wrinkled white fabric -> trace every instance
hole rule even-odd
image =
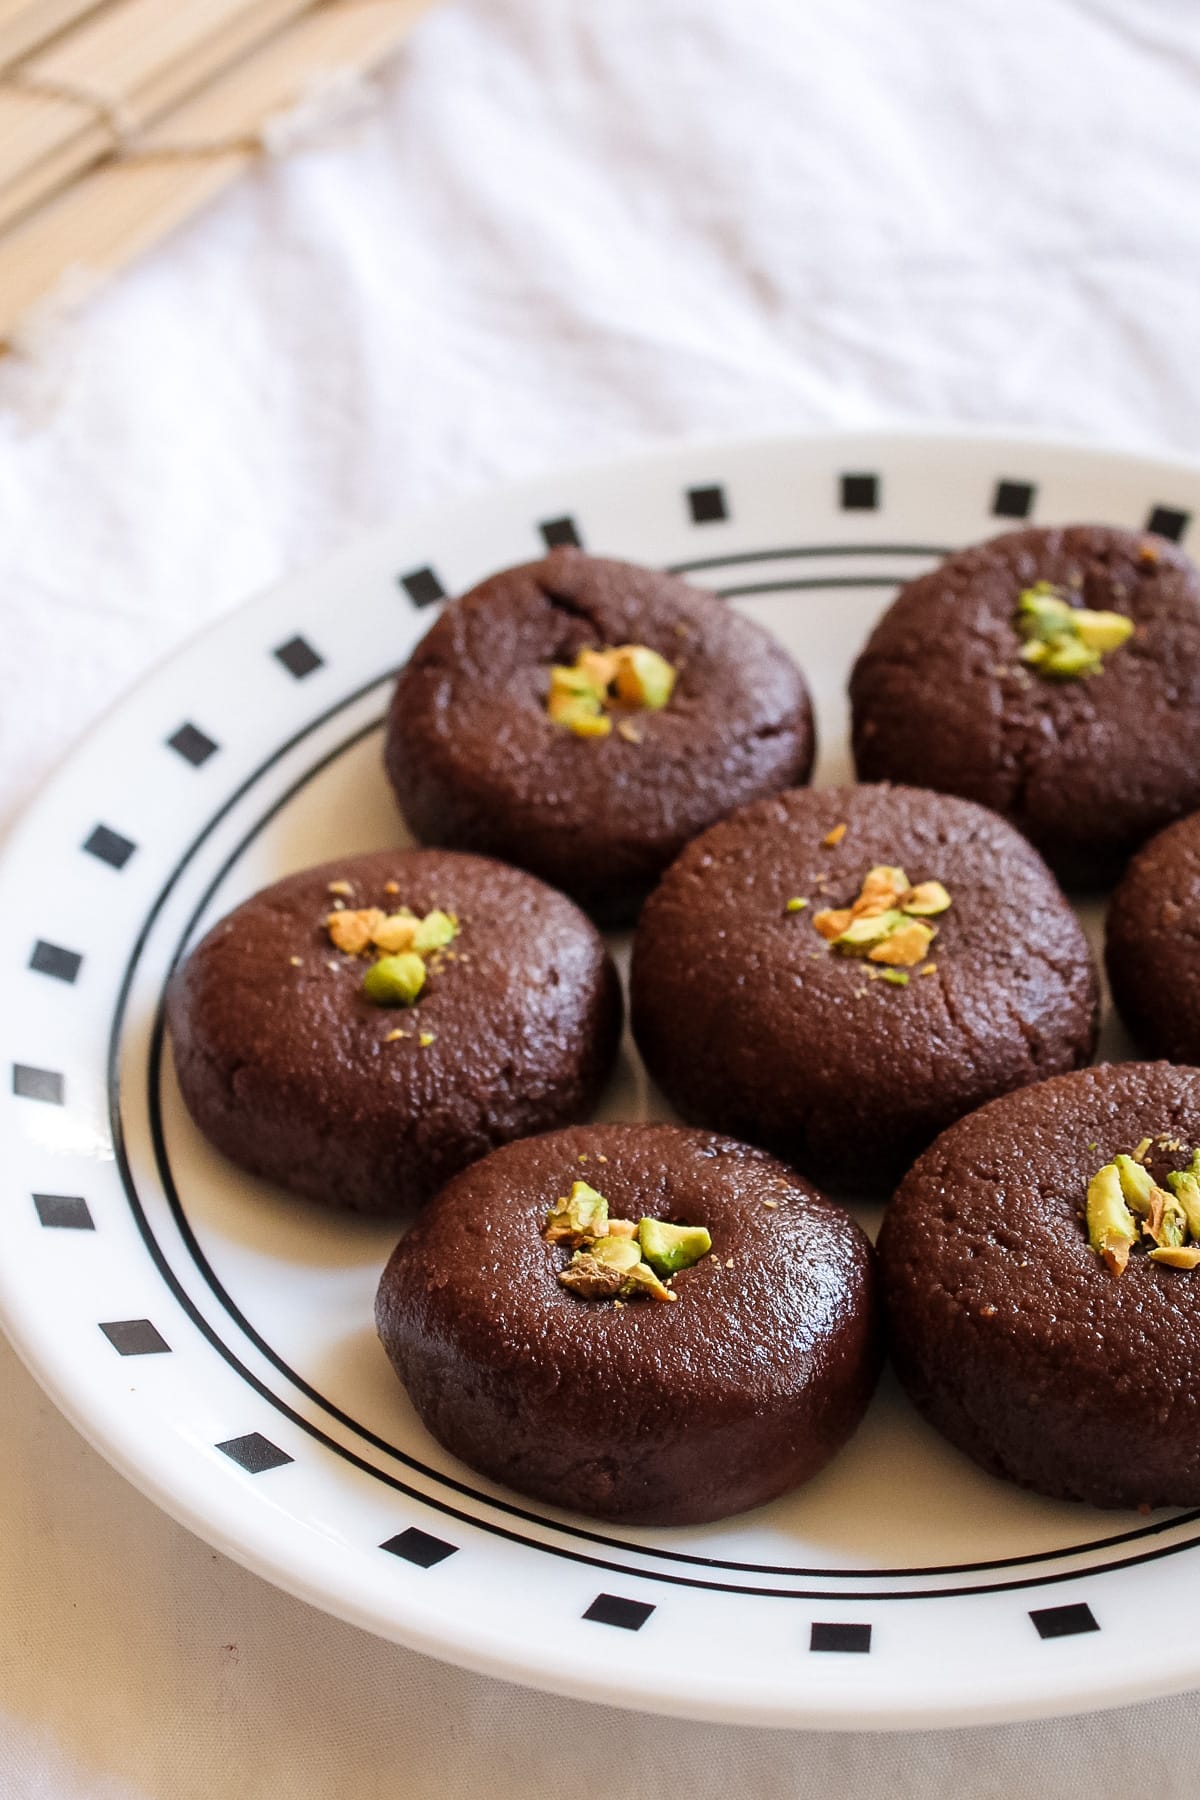
[[[380,86],[378,111],[255,175],[73,319],[42,330],[32,359],[0,368],[0,816],[8,818],[96,713],[202,622],[383,518],[494,480],[686,433],[959,419],[1056,430],[1137,448],[1189,450],[1200,414],[1195,294],[1200,267],[1200,10],[1169,0],[594,0],[443,0]],[[1085,1719],[915,1737],[769,1733],[657,1721],[547,1698],[452,1670],[369,1638],[267,1588],[163,1518],[84,1446],[4,1350],[0,1386],[0,1795],[5,1800],[375,1800],[387,1796],[791,1798],[1193,1795],[1200,1707],[1191,1697]]]

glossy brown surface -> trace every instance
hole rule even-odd
[[[1175,823],[1150,841],[1134,858],[1113,897],[1106,923],[1106,963],[1115,1003],[1127,1027],[1145,1050],[1180,1062],[1200,1063],[1200,813]]]
[[[957,554],[903,589],[872,634],[852,673],[853,746],[859,779],[909,782],[974,799],[995,808],[1026,833],[1064,880],[1086,884],[1113,879],[1136,847],[1162,826],[1200,806],[1200,575],[1176,547],[1145,533],[1082,526],[1008,533]],[[1052,681],[1022,668],[1014,616],[1021,590],[1041,579],[1071,589],[1088,608],[1116,611],[1135,620],[1135,633],[1089,680]]]
[[[666,1126],[591,1125],[512,1144],[459,1176],[435,1199],[394,1253],[378,1289],[377,1324],[387,1352],[427,1428],[453,1453],[491,1478],[552,1504],[627,1522],[678,1524],[711,1520],[761,1503],[810,1478],[853,1432],[870,1397],[878,1366],[872,1251],[851,1218],[765,1154],[714,1135]],[[572,1253],[540,1236],[548,1209],[582,1175],[607,1196],[613,1217],[651,1216],[709,1228],[714,1251],[674,1280],[678,1301],[582,1301],[557,1282]]]
[[[912,1168],[885,1214],[878,1248],[896,1366],[915,1403],[945,1436],[990,1471],[1047,1494],[1107,1506],[1200,1505],[1200,1278],[1134,1256],[1121,1277],[1112,1275],[1088,1246],[1083,1218],[1088,1181],[1102,1164],[1148,1137],[1173,1136],[1189,1147],[1147,1159],[1156,1179],[1187,1163],[1190,1147],[1200,1144],[1200,1069],[1129,1063],[1081,1071],[1000,1099],[948,1130]]]
[[[179,1085],[193,1119],[218,1148],[241,1166],[317,1201],[368,1211],[402,1211],[419,1205],[451,1175],[501,1142],[587,1115],[615,1057],[623,1009],[616,972],[593,925],[568,900],[523,873],[488,860],[433,851],[390,851],[340,859],[285,879],[248,900],[212,929],[171,980],[168,1017]],[[335,879],[352,882],[348,906],[448,910],[460,916],[460,934],[412,1008],[378,1008],[361,991],[366,962],[336,952],[324,927]]]
[[[560,548],[539,562],[502,572],[447,606],[400,675],[385,748],[388,771],[409,825],[420,840],[504,857],[568,892],[599,918],[628,917],[679,849],[696,833],[745,801],[808,779],[815,753],[811,707],[801,673],[769,634],[713,596],[660,572]],[[642,643],[668,659],[679,673],[672,699],[662,711],[638,710],[629,716],[640,742],[630,742],[615,729],[605,738],[581,738],[548,717],[545,704],[551,664],[572,663],[580,648]]]
[[[1024,839],[995,814],[964,801],[919,790],[874,786],[791,792],[743,810],[688,846],[645,906],[635,938],[630,982],[634,1035],[651,1072],[684,1117],[771,1147],[817,1180],[848,1190],[886,1192],[916,1155],[947,1124],[994,1095],[1087,1062],[1095,1046],[1099,984],[1081,928],[1041,860]],[[869,978],[869,964],[832,953],[811,922],[819,907],[849,907],[870,866],[900,865],[913,883],[941,880],[953,898],[930,950],[931,976],[911,970],[907,988]],[[805,911],[786,913],[790,897],[808,898]],[[848,829],[834,847],[823,841],[841,823]]]

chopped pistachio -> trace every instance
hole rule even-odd
[[[712,1241],[708,1230],[701,1226],[693,1227],[676,1225],[644,1216],[637,1226],[637,1235],[643,1257],[659,1275],[669,1275],[692,1266],[711,1251]]]
[[[1190,1270],[1200,1265],[1200,1244],[1159,1246],[1148,1252],[1149,1259],[1181,1269]]]
[[[864,879],[860,893],[851,910],[857,918],[866,914],[889,910],[897,905],[901,897],[910,891],[910,884],[904,870],[896,866],[880,865],[871,868]]]
[[[452,916],[439,909],[433,909],[418,923],[411,947],[419,954],[426,955],[444,947],[452,941],[458,932],[457,922]]]
[[[824,847],[836,847],[845,837],[848,827],[847,822],[840,822],[826,834],[822,841]]]
[[[347,954],[359,955],[366,951],[371,945],[375,931],[385,916],[379,908],[333,911],[327,916],[325,923],[329,936],[336,947]]]
[[[1075,632],[1089,649],[1103,654],[1111,652],[1125,643],[1132,634],[1134,627],[1132,619],[1115,612],[1078,609],[1073,612],[1072,622]]]
[[[555,722],[564,725],[575,735],[583,737],[602,737],[610,734],[612,727],[611,718],[583,701],[572,701],[556,708],[551,704],[550,716]]]
[[[1066,637],[1048,646],[1046,652],[1037,665],[1041,673],[1054,677],[1066,679],[1076,679],[1096,673],[1102,666],[1100,653],[1091,649],[1078,638]]]
[[[1113,1161],[1105,1165],[1093,1177],[1088,1187],[1086,1212],[1089,1243],[1115,1275],[1122,1273],[1128,1260],[1130,1250],[1138,1235],[1138,1228],[1126,1204],[1119,1170]]]
[[[606,1235],[599,1237],[591,1247],[591,1253],[598,1260],[626,1272],[641,1261],[640,1247],[633,1239],[621,1236]]]
[[[618,662],[615,680],[618,697],[626,703],[650,710],[661,710],[669,703],[676,681],[676,671],[668,661],[652,649],[641,645],[621,646],[616,653]]]
[[[794,914],[806,908],[809,904],[807,898],[801,897],[794,897],[787,900],[785,910],[788,914]]]
[[[347,898],[353,895],[353,886],[348,880],[341,879],[332,881],[328,884],[327,891],[330,895]]]
[[[569,1196],[560,1197],[547,1216],[542,1236],[549,1242],[559,1242],[572,1246],[579,1246],[608,1234],[608,1200],[583,1180],[573,1182]]]
[[[419,1047],[424,1048],[430,1047],[435,1040],[433,1033],[426,1031],[419,1034],[418,1041]]]
[[[1144,1216],[1150,1212],[1156,1187],[1149,1173],[1136,1158],[1136,1154],[1132,1155],[1119,1154],[1112,1160],[1119,1176],[1123,1197],[1131,1210]]]
[[[825,909],[815,913],[811,922],[820,935],[828,941],[836,940],[848,927],[852,921],[853,915],[850,909]]]
[[[907,920],[868,950],[868,960],[889,965],[914,966],[925,960],[936,929],[914,919]]]
[[[1142,1163],[1152,1147],[1152,1140],[1148,1137],[1143,1137],[1131,1154],[1133,1162]]]
[[[421,958],[413,952],[405,952],[395,955],[382,957],[368,968],[363,979],[362,990],[366,998],[376,1005],[385,1006],[411,1005],[420,993],[425,981],[425,966]]]
[[[927,963],[921,968],[919,972],[922,977],[934,975],[937,971],[937,966],[936,962],[932,961]]]
[[[1167,1186],[1178,1203],[1185,1217],[1191,1237],[1200,1238],[1200,1151],[1193,1155],[1192,1165],[1186,1170],[1170,1172],[1166,1178]]]
[[[1021,592],[1018,603],[1018,612],[1023,633],[1049,640],[1064,630],[1070,630],[1074,608],[1050,582],[1041,580]]]
[[[302,957],[294,955],[289,958],[290,965],[294,967],[302,967]]]
[[[627,1272],[620,1291],[625,1295],[645,1294],[654,1299],[661,1301],[675,1301],[679,1297],[665,1286],[651,1267],[646,1263],[639,1260]]]
[[[616,1296],[622,1289],[625,1277],[621,1270],[609,1263],[601,1261],[587,1252],[579,1251],[565,1269],[558,1273],[558,1282],[584,1299],[601,1299]]]
[[[608,1236],[619,1237],[633,1238],[637,1236],[637,1224],[632,1220],[610,1218],[608,1222]]]
[[[383,916],[373,930],[371,940],[376,947],[387,954],[397,954],[416,947],[414,942],[419,922],[414,914],[403,911]]]
[[[902,987],[908,985],[909,979],[908,973],[901,969],[893,967],[887,967],[880,971],[880,978],[891,984]]]
[[[625,741],[638,746],[642,741],[642,735],[631,719],[627,718],[619,719],[616,727],[618,735]]]
[[[903,913],[893,909],[875,915],[852,919],[833,940],[832,947],[846,956],[862,954],[872,946],[879,943],[905,922]]]
[[[938,915],[947,910],[952,904],[950,895],[942,883],[931,879],[912,888],[899,900],[900,908],[905,914],[925,917]]]

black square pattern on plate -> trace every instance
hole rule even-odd
[[[218,1443],[215,1447],[251,1474],[258,1474],[291,1463],[294,1459],[262,1435],[256,1432]]]
[[[1030,515],[1036,494],[1035,486],[1031,483],[1005,479],[997,482],[993,498],[992,509],[993,516],[1008,518],[1024,519]]]
[[[297,680],[303,679],[323,666],[323,657],[301,636],[297,635],[274,649],[273,654],[285,669]]]
[[[219,748],[216,742],[190,722],[184,722],[167,740],[168,746],[174,750],[186,761],[194,767],[202,766]]]
[[[1159,505],[1155,505],[1147,520],[1145,529],[1177,543],[1181,540],[1190,523],[1191,516],[1188,512]]]
[[[542,522],[539,529],[547,549],[558,547],[582,547],[582,540],[575,522],[571,517],[566,516]]]
[[[414,1527],[407,1529],[385,1541],[380,1548],[408,1562],[427,1569],[433,1567],[456,1553],[458,1547]]]
[[[35,943],[29,962],[30,970],[71,984],[75,982],[83,961],[82,954],[43,940],[39,940]]]
[[[136,1356],[169,1353],[170,1347],[149,1319],[134,1319],[117,1321],[101,1322],[99,1328],[115,1349],[122,1356]]]
[[[84,1230],[94,1230],[94,1222],[85,1198],[76,1196],[34,1194],[32,1198],[40,1223],[43,1227]]]
[[[421,607],[437,603],[446,597],[443,585],[434,570],[427,566],[410,572],[400,577],[400,583],[414,604]]]
[[[59,1105],[63,1104],[65,1087],[63,1075],[59,1072],[14,1063],[12,1073],[12,1092],[18,1097]]]
[[[1032,1610],[1029,1615],[1041,1639],[1050,1639],[1093,1632],[1100,1629],[1087,1603],[1075,1603],[1049,1608]]]
[[[84,842],[83,850],[117,870],[123,869],[135,851],[136,845],[130,840],[103,824],[97,824]]]
[[[717,484],[688,489],[687,499],[691,520],[697,524],[720,522],[730,517],[724,488]]]
[[[866,1654],[871,1650],[872,1626],[868,1623],[832,1622],[812,1622],[810,1630],[810,1652]]]
[[[844,473],[840,479],[840,502],[842,510],[877,510],[879,503],[879,477],[872,473]]]
[[[655,1609],[655,1605],[602,1593],[596,1597],[583,1614],[583,1619],[633,1631],[640,1630]]]

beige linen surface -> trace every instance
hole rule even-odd
[[[8,818],[82,729],[139,674],[206,620],[378,520],[493,480],[685,433],[951,420],[1055,429],[1145,449],[1192,449],[1200,410],[1195,301],[1200,260],[1200,12],[1171,0],[825,0],[444,0],[381,87],[378,113],[250,179],[73,323],[48,331],[33,363],[0,366],[0,811]],[[1193,1696],[1091,1718],[956,1733],[834,1737],[675,1724],[547,1698],[432,1663],[328,1619],[244,1573],[156,1512],[75,1437],[4,1349],[0,1478],[0,1800],[312,1800],[570,1794],[582,1800],[955,1796],[1186,1796],[1197,1791],[1200,1706]]]

